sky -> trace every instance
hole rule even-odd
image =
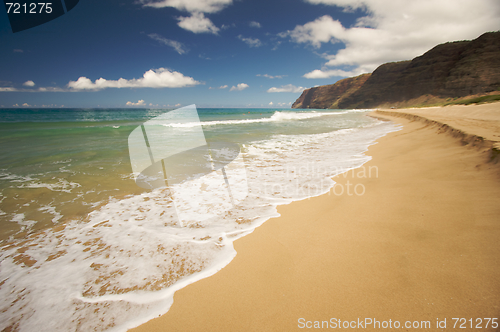
[[[6,10],[0,9],[0,107],[41,107],[120,108],[131,107],[170,108],[195,104],[199,107],[266,107],[289,108],[305,88],[334,83],[341,79],[373,71],[382,63],[412,59],[443,42],[474,39],[486,32],[500,30],[500,1],[496,0],[81,0],[72,10],[48,23],[16,33],[12,33]]]

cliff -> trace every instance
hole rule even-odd
[[[339,108],[339,103],[356,91],[364,84],[371,74],[364,74],[359,76],[344,79],[339,81],[334,84],[316,87],[304,90],[301,96],[296,100],[292,106],[292,108],[327,108],[334,109]]]
[[[372,73],[342,80],[330,85],[316,87],[305,90],[291,108],[364,108],[422,106],[446,102],[453,99],[494,93],[500,89],[500,31],[487,33],[472,41],[465,41],[446,43],[437,46],[422,55],[410,61],[383,64]]]

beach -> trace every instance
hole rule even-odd
[[[287,331],[313,328],[398,329],[454,330],[460,327],[481,327],[485,331],[497,330],[493,324],[500,319],[500,247],[498,240],[500,233],[500,171],[494,148],[500,137],[500,103],[483,105],[407,110],[384,110],[370,114],[402,125],[402,130],[390,133],[379,139],[365,154],[373,158],[361,167],[332,178],[337,183],[327,194],[279,206],[280,217],[270,219],[248,235],[233,242],[237,254],[234,260],[213,276],[198,281],[176,292],[173,305],[166,314],[130,331]]]

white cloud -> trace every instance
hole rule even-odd
[[[230,90],[231,91],[241,91],[249,87],[249,85],[245,83],[241,83],[236,86],[232,86]]]
[[[190,12],[191,16],[187,17],[178,17],[179,22],[178,26],[189,31],[196,33],[208,33],[217,34],[220,29],[215,26],[212,21],[204,16],[204,13],[217,13],[227,6],[232,4],[233,0],[138,0],[146,7],[161,8],[168,7],[172,7],[182,11]]]
[[[274,45],[275,44],[273,48],[272,47],[272,51],[274,51],[278,49],[280,44],[283,42],[280,41],[274,41]],[[280,33],[279,35],[281,35]]]
[[[259,74],[255,75],[259,77],[263,76],[261,77],[266,77],[270,79],[272,79],[276,78],[280,79],[287,76],[288,75],[277,75],[273,76],[268,74],[262,74],[264,75]]]
[[[255,21],[251,21],[249,24],[250,27],[261,28],[261,24],[260,23]]]
[[[66,92],[71,91],[67,89],[63,89],[58,87],[41,87],[36,90],[22,90],[25,91],[29,91],[46,92]]]
[[[272,106],[273,104],[272,100],[269,104],[269,106]]]
[[[351,71],[346,71],[338,69],[328,70],[321,70],[317,69],[303,75],[303,77],[310,79],[316,79],[327,78],[335,76],[342,77],[348,77],[357,76],[363,73],[367,73],[371,70],[367,69],[365,70],[359,67]]]
[[[134,103],[129,101],[125,104],[128,106],[138,106],[145,105],[145,101],[141,99],[142,100],[140,100],[136,103]]]
[[[55,87],[40,87],[37,89],[19,89],[12,87],[0,87],[0,92],[67,92],[71,90]],[[27,84],[22,84],[25,85]]]
[[[307,73],[304,77],[313,78],[324,78],[334,76],[348,76],[372,71],[383,63],[411,59],[425,52],[440,43],[457,40],[474,39],[483,33],[500,29],[500,2],[496,0],[416,0],[305,0],[312,4],[322,4],[342,7],[346,12],[361,8],[367,15],[359,18],[353,27],[344,27],[341,22],[326,15],[306,24],[296,26],[293,30],[281,33],[280,37],[290,37],[293,42],[309,44],[318,49],[325,43],[343,43],[346,47],[331,55],[323,55],[327,61],[324,68]],[[328,67],[338,67],[334,70],[329,70]]]
[[[241,35],[239,35],[238,38],[247,44],[251,47],[258,47],[262,46],[262,42],[257,38],[246,38]]]
[[[210,90],[215,89],[225,89],[229,86],[227,85],[223,85],[217,88],[213,87],[209,87]]]
[[[21,49],[14,49],[13,52],[16,53],[23,53],[25,52]]]
[[[23,85],[26,86],[32,87],[36,85],[35,84],[32,80],[29,80],[25,82],[24,81]]]
[[[178,26],[186,30],[191,31],[195,33],[208,33],[217,34],[220,29],[215,26],[210,19],[206,18],[203,13],[194,13],[189,17],[181,17],[177,18],[179,21]]]
[[[71,81],[67,84],[69,88],[75,90],[98,90],[108,88],[175,88],[192,86],[202,84],[191,77],[185,76],[181,73],[163,68],[160,68],[155,70],[150,70],[144,73],[142,78],[129,80],[121,78],[117,80],[107,80],[103,78],[98,79],[93,83],[89,78],[81,77],[76,81]]]
[[[310,43],[316,48],[320,47],[322,43],[333,42],[337,42],[337,38],[345,35],[345,29],[339,21],[333,20],[330,16],[326,15],[301,26],[296,26],[294,30],[279,35],[283,36],[290,36],[293,41],[297,43]]]
[[[0,92],[67,92],[71,90],[55,87],[41,87],[37,89],[17,89],[13,87],[0,87]]]
[[[281,88],[273,87],[267,90],[268,93],[277,93],[281,92],[296,93],[300,93],[306,89],[303,87],[297,87],[291,84],[289,84],[279,87]]]
[[[173,48],[181,55],[187,53],[187,50],[183,44],[177,41],[172,40],[165,38],[158,34],[154,33],[153,34],[149,34],[148,37],[152,38],[152,39],[157,41],[162,44],[169,46]]]
[[[221,11],[225,7],[232,4],[233,0],[142,0],[143,6],[158,8],[168,7],[172,7],[182,11],[186,11],[191,13],[195,12],[202,13],[215,13]]]
[[[25,107],[29,107],[32,106],[27,103],[23,103],[22,106]]]
[[[284,107],[288,106],[292,104],[291,102],[285,103],[287,102],[278,102],[276,105],[280,107]]]

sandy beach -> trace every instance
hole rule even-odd
[[[235,242],[236,258],[215,275],[197,282],[177,292],[172,306],[168,313],[137,328],[132,331],[289,331],[313,328],[343,328],[375,330],[390,330],[399,324],[399,328],[449,331],[464,327],[482,327],[483,332],[496,330],[493,319],[500,320],[500,164],[492,151],[500,139],[500,103],[480,105],[409,110],[385,110],[371,114],[402,124],[402,130],[388,134],[370,147],[366,154],[374,158],[361,168],[336,177],[337,184],[328,194],[279,207],[280,217],[269,220],[249,235]]]

